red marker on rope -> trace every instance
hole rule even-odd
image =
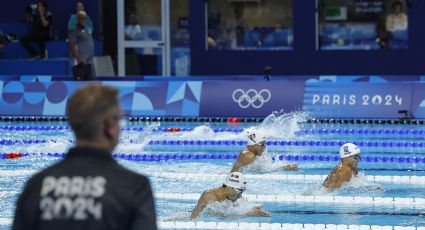
[[[6,159],[11,159],[18,158],[22,157],[22,154],[20,153],[7,153],[6,155]]]

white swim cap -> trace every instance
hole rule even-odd
[[[262,136],[255,132],[255,130],[251,129],[252,130],[248,130],[247,133],[248,141],[247,145],[253,145],[258,144],[263,141],[266,141],[266,138],[263,136]]]
[[[244,177],[242,173],[238,172],[231,172],[224,183],[224,185],[237,189],[244,190],[246,189],[246,182]]]
[[[360,154],[360,150],[359,147],[352,143],[345,143],[345,144],[341,146],[339,151],[340,157],[341,158],[345,158],[350,157],[355,155]]]

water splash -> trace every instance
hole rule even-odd
[[[220,202],[215,202],[211,203],[208,205],[203,213],[203,215],[219,217],[224,218],[238,218],[242,217],[248,212],[256,207],[261,206],[260,204],[248,201],[246,199],[242,198],[234,202],[227,200]]]
[[[313,195],[317,196],[324,195],[358,195],[358,194],[367,192],[370,193],[371,191],[378,192],[383,191],[384,187],[383,189],[379,184],[373,183],[367,180],[367,177],[364,172],[359,172],[357,176],[356,177],[352,177],[350,181],[348,182],[343,183],[341,187],[331,192],[329,191],[325,188],[321,186],[321,184],[317,187],[306,191],[301,194],[306,195]]]
[[[296,134],[300,129],[299,123],[307,121],[309,117],[308,113],[303,111],[295,111],[297,112],[284,113],[280,112],[276,112],[267,116],[264,120],[256,129],[261,135],[266,137],[269,139],[292,139],[296,137]]]
[[[267,150],[265,150],[261,156],[257,156],[255,160],[250,164],[243,168],[243,173],[251,172],[256,173],[267,173],[277,171],[284,171],[284,166],[285,166],[291,162],[283,161],[273,161],[272,157],[268,154]]]

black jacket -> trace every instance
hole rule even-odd
[[[112,157],[110,152],[89,148],[73,148],[68,153],[65,159],[33,176],[27,183],[18,200],[13,226],[13,230],[34,229],[41,229],[45,230],[52,229],[58,230],[75,229],[117,229],[146,230],[157,229],[153,196],[149,181],[146,177],[130,171],[119,165]]]

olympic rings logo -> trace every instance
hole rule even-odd
[[[237,89],[233,92],[232,97],[234,102],[238,103],[239,107],[245,109],[251,106],[256,109],[260,108],[271,99],[271,92],[267,89],[262,89],[262,90],[258,92],[254,89],[250,89],[245,92],[243,89]]]

